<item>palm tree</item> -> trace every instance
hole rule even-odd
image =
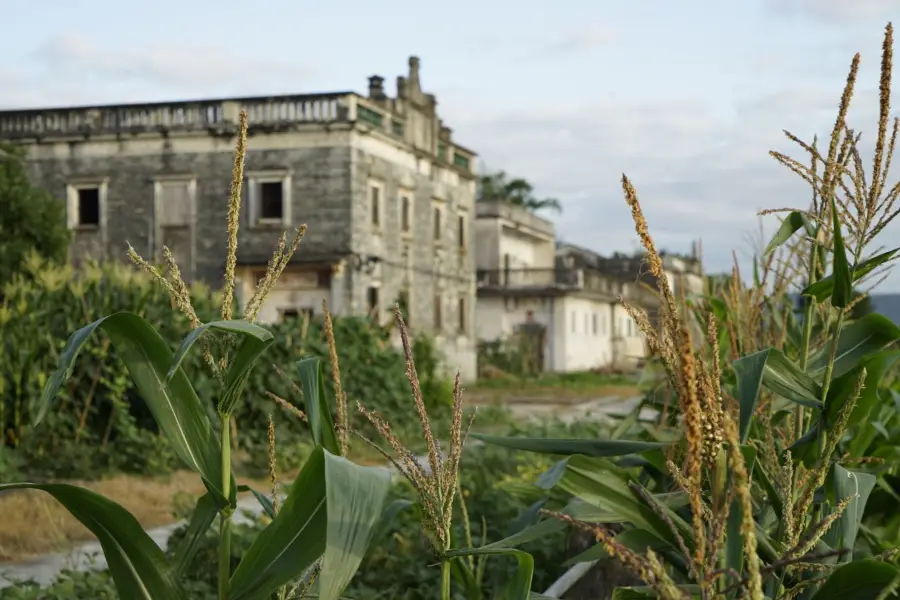
[[[559,200],[555,198],[535,198],[533,186],[529,182],[521,178],[510,179],[504,170],[480,176],[479,184],[478,201],[501,201],[515,206],[519,206],[533,212],[544,209],[552,210],[558,213],[562,213],[562,206]]]

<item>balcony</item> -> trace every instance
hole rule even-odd
[[[550,288],[562,291],[571,290],[582,290],[621,296],[627,288],[623,283],[601,273],[579,268],[563,268],[543,269],[525,268],[521,269],[481,270],[477,272],[477,289],[515,290],[524,291],[532,290],[536,291]]]

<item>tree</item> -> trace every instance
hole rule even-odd
[[[0,288],[12,279],[13,275],[20,270],[24,259],[32,250],[48,260],[59,263],[66,260],[70,236],[66,223],[65,203],[30,183],[25,164],[25,153],[22,148],[6,143],[0,143]]]
[[[508,175],[503,170],[480,176],[478,201],[500,201],[524,208],[532,212],[543,209],[553,210],[558,213],[562,213],[562,206],[559,200],[554,198],[546,198],[540,199],[535,197],[533,187],[528,181],[520,178],[509,179]]]

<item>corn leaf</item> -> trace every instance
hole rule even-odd
[[[875,313],[871,313],[843,327],[840,334],[833,370],[832,377],[837,378],[854,369],[868,356],[885,349],[900,339],[900,328],[885,316]],[[818,381],[823,377],[832,352],[831,343],[811,355],[807,371],[810,376]]]
[[[852,299],[852,274],[847,259],[846,251],[841,229],[840,215],[836,206],[834,194],[832,193],[830,199],[831,210],[833,223],[833,252],[832,273],[833,281],[831,297],[831,302],[833,306],[841,309],[846,307]]]
[[[18,489],[34,489],[48,493],[64,506],[77,520],[96,536],[100,543],[112,577],[120,597],[137,600],[157,600],[163,598],[175,600],[186,600],[187,596],[173,576],[171,568],[159,546],[149,537],[140,524],[128,511],[118,504],[90,490],[67,484],[0,483],[0,492]]]
[[[241,335],[242,341],[237,352],[229,363],[225,378],[225,383],[219,404],[219,414],[230,415],[243,390],[250,372],[258,359],[274,341],[274,336],[270,331],[260,326],[244,320],[223,320],[204,324],[191,331],[184,339],[174,358],[167,377],[171,378],[191,348],[204,333],[212,330]]]
[[[875,559],[864,559],[845,564],[833,571],[822,586],[816,592],[810,600],[877,600],[883,598],[882,592],[897,585],[900,580],[900,570],[895,565]]]
[[[655,510],[660,509],[677,529],[689,549],[694,545],[692,529],[685,521],[667,506],[658,507],[650,507],[630,488],[629,483],[632,479],[628,472],[603,459],[578,455],[569,457],[557,465],[541,479],[544,486],[551,484],[596,507],[619,516],[622,520],[649,531],[673,546],[677,545],[677,540],[669,525]]]
[[[611,600],[655,600],[659,597],[654,589],[646,586],[637,586],[635,587],[624,587],[616,588],[613,592]],[[700,586],[689,584],[677,586],[684,593],[683,598],[693,600],[701,598]]]
[[[656,449],[664,449],[670,445],[665,443],[619,440],[563,439],[524,438],[496,436],[472,433],[470,436],[486,443],[519,450],[554,455],[581,455],[597,457],[608,457],[628,455]]]
[[[804,213],[797,211],[791,211],[782,222],[778,230],[764,250],[763,257],[766,257],[790,239],[796,231],[806,226],[808,220]]]
[[[390,472],[384,468],[358,466],[317,446],[293,484],[286,500],[275,518],[257,537],[244,555],[232,577],[230,600],[266,600],[280,587],[299,577],[318,560],[322,559],[318,597],[322,600],[336,600],[357,570],[379,521],[391,481]]]
[[[869,258],[856,264],[852,269],[853,281],[857,282],[877,268],[891,260],[900,251],[900,247]],[[829,275],[812,284],[802,291],[802,295],[813,297],[820,303],[832,295],[834,287],[834,275]]]
[[[779,350],[770,348],[740,358],[733,363],[737,379],[737,393],[740,411],[739,429],[742,442],[747,440],[750,424],[757,405],[759,395],[763,386],[775,393],[796,403],[817,408],[822,407],[821,388],[811,377],[804,373],[796,366]]]
[[[848,498],[852,498],[847,507],[827,534],[835,534],[835,540],[828,539],[824,540],[833,548],[848,550],[839,557],[841,562],[850,562],[852,558],[854,545],[858,534],[865,507],[869,497],[876,484],[877,476],[867,473],[849,470],[835,463],[833,470],[834,506]]]
[[[531,593],[531,587],[534,571],[534,559],[529,553],[511,548],[492,547],[473,548],[448,551],[445,556],[452,557],[479,556],[490,556],[495,555],[512,557],[516,559],[517,567],[501,596],[506,600],[529,600]]]
[[[226,500],[221,491],[222,472],[219,450],[220,443],[205,409],[182,369],[176,368],[168,382],[166,376],[173,359],[169,346],[156,330],[139,315],[129,312],[119,312],[100,319],[71,334],[60,357],[58,367],[46,384],[36,410],[36,424],[41,422],[51,407],[63,382],[71,376],[76,359],[86,342],[97,329],[102,329],[107,335],[127,368],[135,386],[178,456],[188,467],[201,475],[207,488],[213,491],[220,506]]]
[[[340,455],[341,451],[329,405],[324,393],[324,388],[322,384],[321,363],[320,359],[315,357],[301,360],[296,363],[305,399],[305,406],[310,427],[315,443],[322,446],[332,454]]]
[[[183,576],[200,547],[200,543],[211,526],[218,512],[216,504],[212,496],[208,493],[201,496],[198,500],[184,536],[173,555],[175,577]]]

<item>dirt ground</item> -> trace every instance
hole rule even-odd
[[[65,550],[76,543],[93,539],[92,534],[70,515],[66,509],[45,492],[24,490],[0,494],[0,563],[19,562],[34,557]],[[131,512],[145,528],[152,528],[171,523],[179,519],[176,515],[176,507],[189,507],[206,490],[195,472],[179,471],[170,475],[152,478],[120,475],[89,483],[79,483],[115,501]],[[262,491],[268,489],[269,483],[238,477],[238,483],[251,485]]]

